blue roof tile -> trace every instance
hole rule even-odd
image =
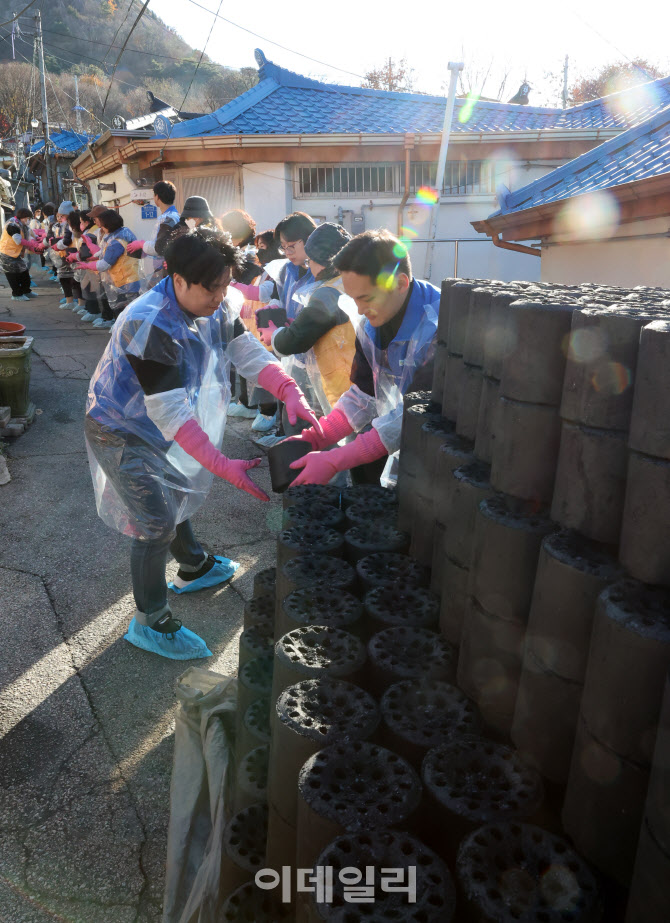
[[[90,135],[83,133],[77,133],[73,131],[68,130],[55,133],[50,136],[53,149],[58,153],[69,153],[74,154],[79,152],[99,136]],[[37,153],[44,148],[44,141],[40,140],[31,145],[29,153],[33,154]]]
[[[514,213],[559,201],[594,190],[610,188],[670,172],[670,104],[658,113],[542,177],[511,193],[505,193],[503,207],[489,217]]]
[[[197,137],[202,135],[377,133],[437,133],[442,130],[446,97],[376,90],[322,83],[284,69],[265,59],[261,52],[257,52],[260,83],[230,103],[207,116],[179,123],[172,128],[171,137]],[[606,97],[563,110],[484,101],[476,102],[468,118],[460,121],[468,102],[463,99],[456,100],[452,129],[456,134],[509,132],[552,129],[572,131],[602,129],[623,130],[642,121],[670,104],[670,76]]]

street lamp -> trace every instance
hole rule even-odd
[[[30,123],[33,130],[37,129],[39,126],[39,120],[35,118],[33,118]]]

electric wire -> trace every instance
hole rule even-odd
[[[321,65],[355,77],[359,79],[366,79],[364,75],[358,74],[312,57],[297,51],[270,39],[223,16],[220,16],[218,12],[214,15],[223,21],[266,42],[305,59]],[[211,14],[213,11],[194,0],[188,0],[194,5],[202,9]]]
[[[198,52],[194,49],[190,55],[184,55],[180,57],[155,52],[145,51],[135,48],[127,48],[125,52],[147,56],[154,58],[162,58],[179,62],[188,61],[189,57],[194,55]],[[106,47],[120,48],[121,46],[115,45],[109,46],[107,42],[103,42],[87,38],[77,38],[69,34],[47,29],[43,29],[43,33],[65,37],[77,43],[82,42],[89,44],[100,45]],[[224,65],[216,65],[229,70],[234,70],[234,68],[228,68]]]
[[[111,43],[109,45],[102,62],[103,67],[107,59],[107,56],[112,48],[118,36],[120,31],[125,24],[127,20],[133,5],[134,0],[130,0],[126,13],[122,21],[117,28]]]
[[[214,16],[206,41],[195,69],[180,108],[178,111],[182,110],[192,86],[205,53],[208,44],[211,38],[214,27],[218,16],[218,12],[222,5],[223,0],[219,0],[219,4],[217,12]],[[159,156],[162,160],[165,144],[170,139],[173,127],[173,123],[171,121],[169,131],[165,142],[163,144]]]
[[[0,27],[11,24],[18,20],[25,12],[37,2],[37,0],[31,0],[26,6],[11,19],[5,22],[0,23]]]
[[[101,115],[104,115],[105,108],[108,100],[116,70],[130,38],[141,19],[149,4],[150,0],[144,0],[144,3],[139,12],[128,34],[121,50],[118,55],[114,65],[102,110]]]
[[[95,114],[95,112],[85,107],[83,107],[87,113],[107,129],[111,130],[111,127]],[[17,49],[17,54],[27,63],[37,70],[37,66],[34,62],[34,57],[32,62]],[[62,87],[61,92],[70,99],[76,102],[75,97],[70,96]],[[101,103],[102,105],[102,99],[100,95],[98,86],[94,83],[96,89]],[[0,38],[8,41],[7,36],[0,36]],[[26,44],[29,44],[25,39],[19,39]],[[45,66],[45,74],[47,74],[47,70]],[[66,62],[69,63],[76,63],[74,62]],[[143,88],[135,87],[139,89]]]

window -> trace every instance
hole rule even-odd
[[[398,163],[378,163],[376,164],[325,164],[313,166],[297,166],[298,197],[321,197],[334,196],[343,197],[366,196],[400,196]]]
[[[445,171],[442,195],[450,195],[459,196],[477,194],[494,194],[496,187],[496,163],[487,161],[447,161]],[[434,186],[436,181],[437,163],[417,162],[411,164],[410,183],[410,190],[413,194],[422,186]]]
[[[327,197],[400,197],[404,180],[404,163],[377,163],[373,164],[334,164],[300,165],[296,167],[297,198]],[[486,161],[447,161],[442,196],[491,195],[495,193],[498,176],[507,165]],[[411,164],[410,181],[410,192],[414,195],[421,186],[435,186],[437,164],[429,162],[415,162]]]

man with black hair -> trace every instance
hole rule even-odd
[[[241,263],[241,254],[225,233],[199,230],[177,237],[166,250],[167,277],[132,303],[119,318],[89,387],[85,428],[98,512],[105,523],[131,537],[131,571],[136,611],[125,637],[131,644],[173,659],[210,656],[206,644],[171,615],[165,575],[168,551],[179,561],[179,571],[169,588],[185,594],[227,581],[238,566],[225,557],[207,554],[193,534],[189,518],[205,502],[215,474],[262,501],[268,499],[246,473],[261,462],[230,459],[220,452],[230,394],[230,364],[285,402],[294,421],[298,416],[319,426],[299,389],[258,340],[245,330],[232,308],[227,294],[233,268]]]
[[[340,471],[375,463],[377,480],[384,461],[383,483],[395,483],[403,407],[403,395],[411,390],[430,387],[441,292],[429,283],[414,279],[406,246],[386,230],[365,231],[351,240],[335,257],[334,265],[341,273],[344,290],[354,301],[365,321],[358,325],[355,353],[350,376],[351,386],[339,399],[330,413],[320,421],[322,433],[306,428],[298,438],[310,442],[315,450],[292,464],[292,468],[303,468],[294,484],[327,483]],[[322,451],[355,431],[360,434],[345,446]]]
[[[127,251],[130,255],[142,251],[144,255],[143,266],[144,275],[143,290],[151,288],[164,278],[163,257],[160,255],[168,244],[171,233],[179,221],[179,212],[174,204],[176,196],[176,186],[170,181],[159,181],[153,185],[154,203],[159,210],[160,215],[152,236],[150,240],[135,240],[128,244]]]

